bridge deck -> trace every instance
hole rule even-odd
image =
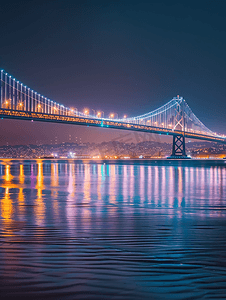
[[[219,137],[210,136],[196,133],[186,132],[164,128],[156,127],[145,125],[129,123],[118,121],[120,122],[103,119],[95,119],[87,118],[76,116],[66,116],[54,114],[50,114],[34,112],[24,111],[5,109],[0,109],[0,118],[15,119],[46,122],[62,123],[66,124],[77,125],[93,126],[97,127],[118,129],[125,130],[137,131],[151,133],[169,135],[183,135],[188,138],[204,140],[223,143],[226,143],[226,139]]]

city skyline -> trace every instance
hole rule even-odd
[[[35,159],[39,158],[44,159],[52,158],[61,159],[69,158],[70,159],[89,159],[94,160],[99,159],[103,160],[116,159],[147,159],[166,158],[171,154],[172,148],[171,143],[163,143],[156,141],[141,139],[136,135],[137,140],[134,144],[131,140],[128,135],[120,140],[115,140],[107,142],[97,143],[83,143],[80,138],[74,142],[69,136],[69,141],[60,143],[55,139],[49,144],[43,144],[41,143],[25,145],[19,145],[11,146],[13,145],[0,146],[0,158]],[[186,147],[187,151],[187,154],[195,158],[213,158],[218,159],[226,157],[226,145],[215,143],[199,141],[195,142],[188,142]]]

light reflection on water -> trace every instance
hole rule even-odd
[[[121,163],[114,162],[98,163],[86,163],[70,161],[49,161],[45,160],[29,161],[2,160],[0,165],[0,290],[3,296],[44,297],[66,299],[186,299],[218,299],[226,297],[226,256],[225,252],[226,236],[226,171],[224,163],[174,163],[165,162]]]

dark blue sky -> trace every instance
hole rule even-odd
[[[2,3],[0,7],[1,24],[0,67],[34,90],[50,98],[67,106],[74,106],[81,110],[85,107],[104,110],[106,115],[111,112],[132,116],[150,111],[160,106],[178,94],[184,97],[194,112],[204,124],[214,131],[226,133],[226,122],[225,118],[226,106],[225,96],[226,92],[226,62],[225,58],[226,48],[226,28],[225,23],[226,1],[82,1],[56,1],[14,1]],[[59,141],[67,140],[67,135],[79,136],[85,141],[99,141],[117,137],[120,133],[114,131],[53,124],[31,124],[26,122],[3,120],[1,124],[1,144],[8,142],[12,144],[40,141],[47,142],[57,135]]]

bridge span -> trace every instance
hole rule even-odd
[[[226,144],[226,136],[218,134],[207,128],[196,116],[183,98],[179,96],[175,97],[164,105],[157,109],[148,113],[138,116],[128,118],[125,116],[122,118],[115,118],[113,113],[107,118],[103,116],[102,112],[97,112],[93,114],[89,114],[88,109],[84,112],[80,112],[76,109],[68,108],[63,105],[49,99],[35,92],[2,70],[1,73],[0,113],[0,118],[15,119],[34,121],[50,122],[77,125],[93,126],[97,127],[118,129],[160,134],[173,136],[173,146],[171,158],[187,158],[185,148],[185,138],[197,139],[222,143]]]

